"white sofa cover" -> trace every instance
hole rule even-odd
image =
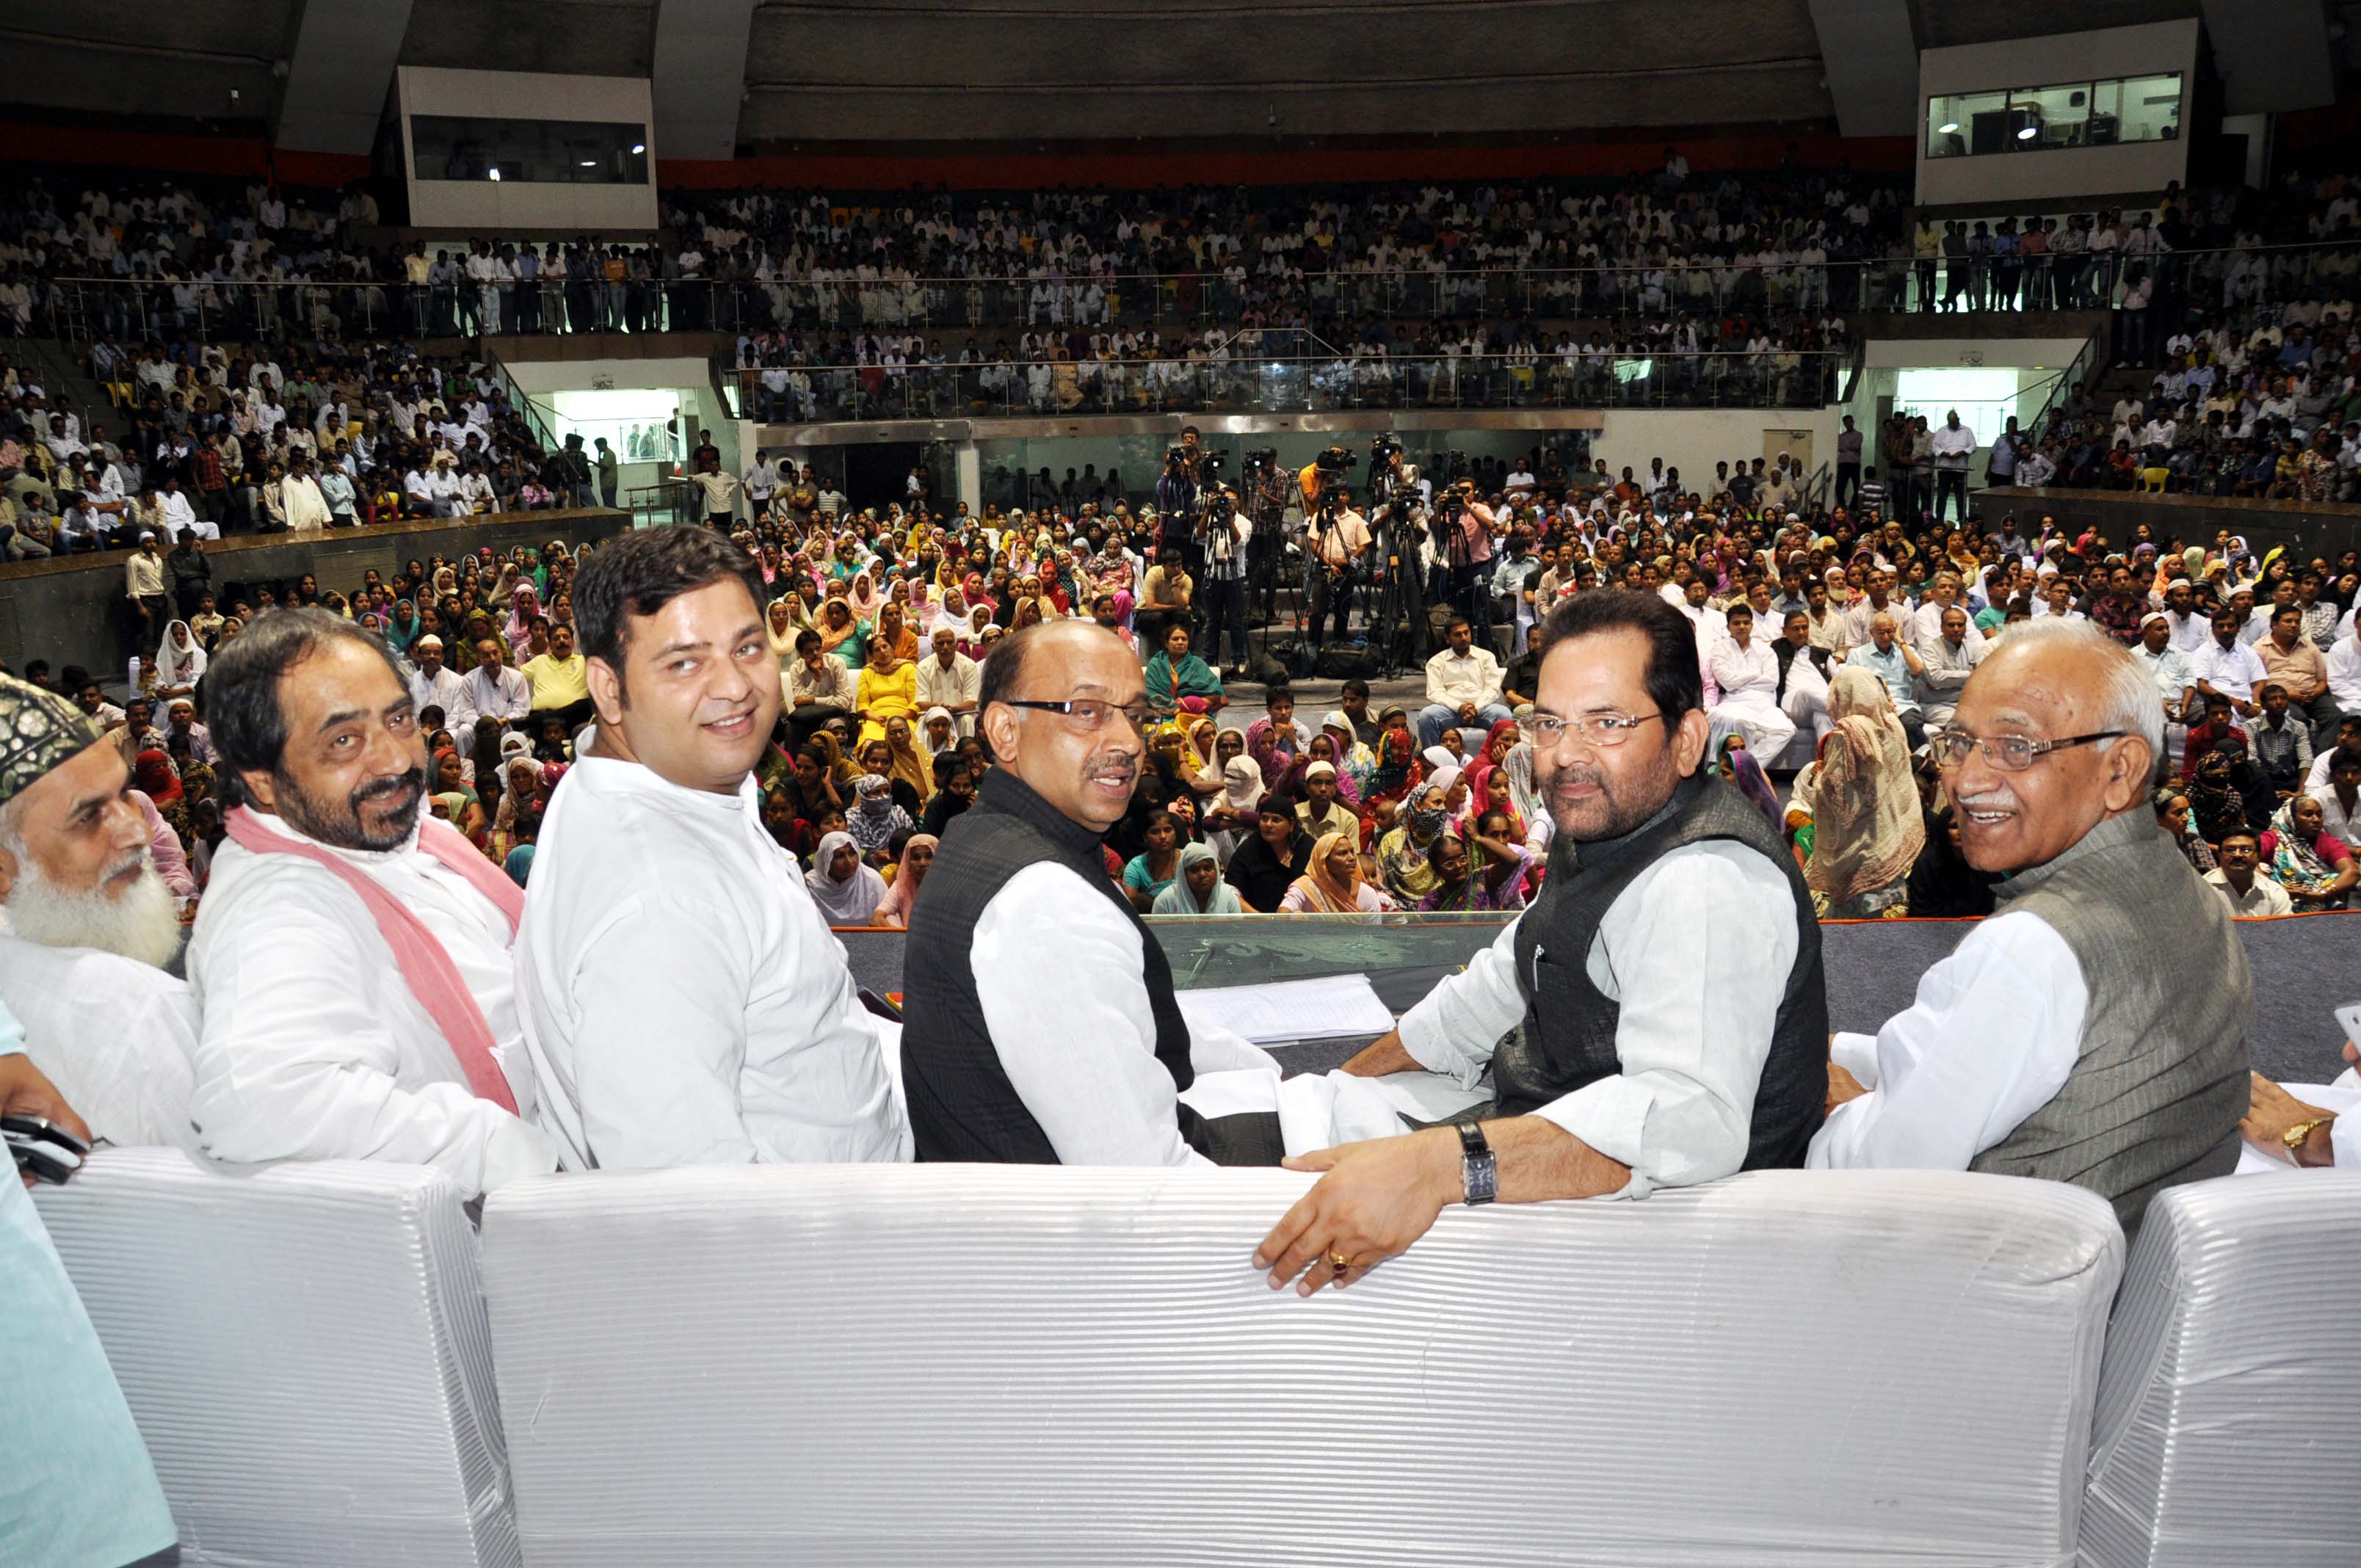
[[[467,1568],[519,1563],[472,1232],[453,1183],[428,1167],[349,1162],[286,1165],[247,1171],[202,1168],[177,1149],[103,1150],[69,1186],[38,1190],[39,1211],[93,1321],[153,1458],[180,1531],[183,1563],[258,1568]]]
[[[492,1197],[481,1242],[522,1536],[528,1564],[1414,1564],[2042,1565],[2071,1563],[2105,1316],[2124,1248],[2108,1207],[2079,1189],[1961,1174],[1770,1172],[1645,1201],[1449,1211],[1416,1249],[1351,1288],[1308,1300],[1269,1291],[1247,1263],[1253,1245],[1311,1180],[1295,1174],[920,1166],[690,1169],[522,1181]]]
[[[2349,1568],[2361,1561],[2361,1171],[2325,1170],[2230,1177],[2169,1190],[2150,1206],[2115,1309],[2102,1375],[2084,1511],[2082,1563],[2093,1568]]]

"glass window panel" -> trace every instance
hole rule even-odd
[[[2174,139],[2180,136],[2182,74],[2176,72],[2126,79],[2122,82],[2119,141],[2128,142]]]
[[[568,183],[646,184],[649,179],[644,126],[629,123],[533,121],[472,117],[414,115],[411,120],[415,177],[423,181],[480,181]]]
[[[1929,98],[1928,154],[1930,158],[2001,152],[2004,148],[2008,95],[2004,91],[1957,93]]]
[[[2092,83],[2078,82],[2056,86],[2012,90],[2010,96],[2010,125],[2011,150],[2029,150],[2085,145],[2091,109]]]

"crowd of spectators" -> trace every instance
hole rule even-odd
[[[1315,535],[1298,496],[1271,532],[1287,576],[1311,591],[1282,596],[1281,617],[1307,634],[1433,640],[1420,698],[1372,707],[1368,684],[1349,680],[1333,709],[1297,713],[1286,669],[1249,638],[1237,587],[1255,530],[1235,495],[1166,496],[1166,511],[1092,499],[1031,510],[854,507],[807,468],[758,457],[760,497],[708,464],[709,525],[728,531],[759,564],[785,706],[762,780],[765,828],[805,861],[833,918],[857,925],[907,906],[894,884],[916,875],[992,764],[972,730],[981,667],[1008,631],[1038,621],[1088,618],[1129,638],[1144,666],[1153,728],[1134,808],[1106,838],[1107,868],[1142,912],[1518,908],[1540,879],[1550,832],[1530,773],[1535,625],[1564,597],[1620,585],[1663,595],[1694,622],[1719,773],[1756,802],[1796,850],[1825,911],[1852,916],[1978,913],[1991,895],[1954,854],[1928,750],[1971,673],[2016,623],[2088,616],[2153,666],[2169,719],[2169,770],[2194,867],[2217,870],[2226,833],[2251,831],[2265,881],[2304,876],[2302,907],[2338,906],[2350,888],[2361,770],[2361,563],[2249,551],[2238,537],[2185,543],[2140,527],[2121,542],[2004,519],[1984,528],[1884,516],[1874,468],[1850,507],[1815,505],[1784,466],[1741,461],[1692,488],[1674,470],[1572,473],[1545,449],[1441,488],[1415,477],[1403,507],[1430,614],[1423,627],[1371,627],[1335,541],[1369,538],[1356,503]],[[159,635],[135,702],[118,710],[83,671],[60,673],[70,696],[138,734],[137,773],[181,842],[196,894],[219,813],[208,808],[202,672],[210,656],[273,604],[316,605],[358,622],[404,660],[436,759],[435,809],[513,871],[588,708],[572,629],[573,552],[549,544],[422,561],[348,585],[174,582],[148,611]],[[1224,720],[1243,680],[1253,721]],[[1795,772],[1784,803],[1766,775]]]
[[[234,350],[216,344],[151,342],[135,351],[104,339],[92,348],[91,369],[111,396],[107,408],[85,409],[0,354],[0,536],[10,559],[148,544],[174,555],[170,567],[130,567],[135,578],[171,577],[202,561],[177,549],[184,533],[203,542],[230,532],[295,532],[475,512],[541,510],[613,499],[617,460],[602,441],[593,452],[573,435],[553,445],[486,364],[461,358],[428,358],[409,343],[349,343],[324,337]],[[160,625],[150,625],[144,650],[152,653]]]

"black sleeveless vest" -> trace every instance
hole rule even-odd
[[[1067,866],[1119,907],[1142,937],[1143,973],[1156,1029],[1156,1055],[1181,1091],[1193,1082],[1188,1026],[1177,1005],[1170,966],[1161,946],[1106,873],[1101,856],[1101,836],[1068,818],[1004,767],[991,771],[972,806],[949,825],[910,917],[905,951],[903,1059],[905,1088],[918,1160],[1056,1164],[1059,1157],[1003,1069],[982,1011],[971,959],[974,931],[985,905],[1021,871],[1043,861]],[[1201,1122],[1190,1106],[1178,1106],[1183,1139],[1202,1147]],[[1053,949],[1038,954],[1046,983],[1058,983],[1058,953]]]
[[[1744,843],[1782,870],[1794,897],[1799,945],[1776,1014],[1771,1047],[1753,1102],[1746,1169],[1802,1167],[1810,1139],[1824,1121],[1828,1041],[1819,929],[1810,898],[1792,856],[1754,804],[1716,777],[1703,773],[1683,780],[1665,808],[1620,839],[1579,844],[1562,835],[1554,841],[1543,893],[1521,920],[1515,942],[1517,981],[1528,1003],[1525,1020],[1497,1050],[1491,1065],[1502,1114],[1524,1114],[1621,1069],[1615,1044],[1620,1009],[1587,978],[1587,956],[1601,920],[1628,884],[1664,855],[1687,845],[1724,839]]]

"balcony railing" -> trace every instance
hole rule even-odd
[[[952,334],[1067,328],[1235,327],[1257,309],[1288,320],[1299,313],[1333,339],[1367,322],[1525,320],[1622,322],[1812,312],[1955,310],[1980,312],[2109,308],[2119,300],[2130,267],[2143,264],[2209,309],[2285,299],[2310,289],[2350,288],[2361,265],[2361,241],[2167,254],[2133,259],[2112,253],[1971,260],[1891,258],[1806,265],[1710,264],[1562,269],[1349,271],[1237,281],[1219,273],[1127,274],[1064,280],[949,278],[827,281],[572,279],[493,286],[325,282],[234,282],[71,278],[36,283],[35,320],[58,336],[250,341],[322,334],[442,336],[517,332],[796,331]]]
[[[1272,358],[1046,361],[908,366],[801,366],[724,371],[741,418],[792,423],[880,420],[1055,416],[1181,411],[1295,413],[1356,410],[1700,407],[1819,408],[1831,401],[1850,350],[1748,354],[1703,352],[1628,356],[1304,356]]]

